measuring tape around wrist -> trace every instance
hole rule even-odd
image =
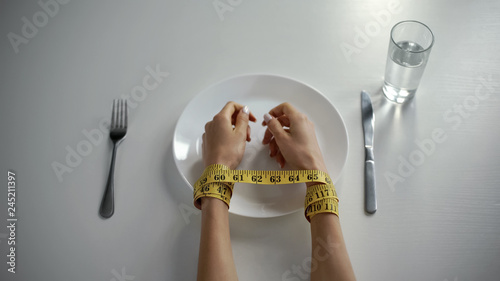
[[[234,184],[230,183],[224,183],[212,182],[214,183],[209,183],[205,185],[198,189],[195,189],[193,193],[194,201],[194,206],[201,210],[201,197],[210,197],[217,198],[221,200],[226,203],[229,209],[230,200],[232,196],[233,188]]]
[[[328,198],[321,200],[311,204],[306,207],[305,212],[306,219],[310,222],[310,219],[315,215],[321,213],[332,213],[338,216],[338,199],[332,198]]]
[[[326,212],[331,211],[338,215],[338,198],[331,180],[327,173],[319,170],[296,170],[274,171],[238,170],[232,170],[227,166],[219,164],[214,164],[208,166],[193,187],[194,203],[197,208],[201,208],[199,199],[204,196],[218,198],[225,202],[228,206],[233,192],[234,183],[249,183],[263,185],[287,184],[315,182],[317,185],[310,186],[307,190],[305,201],[305,215],[308,220],[315,214],[322,210]],[[334,199],[336,208],[319,208],[319,206],[325,199]],[[308,214],[308,207],[316,203],[314,212]]]
[[[326,198],[332,198],[337,200],[338,202],[338,198],[335,189],[330,186],[331,185],[321,184],[317,184],[319,185],[314,185],[309,187],[306,194],[305,201],[305,206],[309,205],[316,202]]]

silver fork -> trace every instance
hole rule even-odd
[[[105,192],[102,200],[99,212],[101,216],[105,218],[109,218],[113,215],[114,211],[114,174],[115,158],[117,150],[118,145],[125,138],[127,130],[128,109],[127,105],[127,101],[122,99],[120,100],[115,99],[113,102],[113,106],[112,113],[110,129],[110,138],[113,143],[113,150],[111,164],[108,179],[106,186]]]

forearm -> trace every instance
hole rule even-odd
[[[311,272],[311,281],[330,280],[334,280],[338,281],[343,280],[355,280],[355,277],[342,234],[339,218],[335,214],[327,213],[320,213],[311,218],[312,253],[312,259],[316,261],[317,266],[316,269]]]
[[[201,281],[215,280],[219,281],[232,280],[238,280],[234,263],[230,241],[229,223],[228,216],[228,207],[224,202],[216,198],[204,197],[202,200],[202,218],[200,244],[200,248],[198,266],[198,280]]]

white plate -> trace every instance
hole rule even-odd
[[[326,162],[327,168],[331,177],[334,182],[338,179],[346,161],[348,153],[348,137],[344,123],[340,115],[333,105],[318,91],[300,82],[283,77],[268,75],[244,75],[227,79],[212,86],[198,94],[186,107],[178,120],[175,131],[173,143],[173,152],[177,168],[191,188],[203,171],[201,144],[205,123],[211,120],[222,108],[227,102],[231,100],[248,106],[257,119],[255,124],[250,121],[252,142],[247,143],[245,155],[238,169],[253,170],[280,170],[275,160],[269,157],[269,148],[261,144],[265,129],[261,126],[262,116],[274,107],[283,102],[289,102],[306,115],[315,125],[318,141]],[[236,183],[229,211],[235,214],[251,217],[272,217],[284,215],[303,209],[305,193],[305,188],[302,184],[271,186]]]

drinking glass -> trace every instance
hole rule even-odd
[[[416,21],[403,21],[398,23],[392,28],[389,45],[385,74],[385,79],[383,88],[384,96],[390,101],[398,103],[402,103],[414,97],[427,63],[434,41],[434,37],[432,31],[423,23]]]

